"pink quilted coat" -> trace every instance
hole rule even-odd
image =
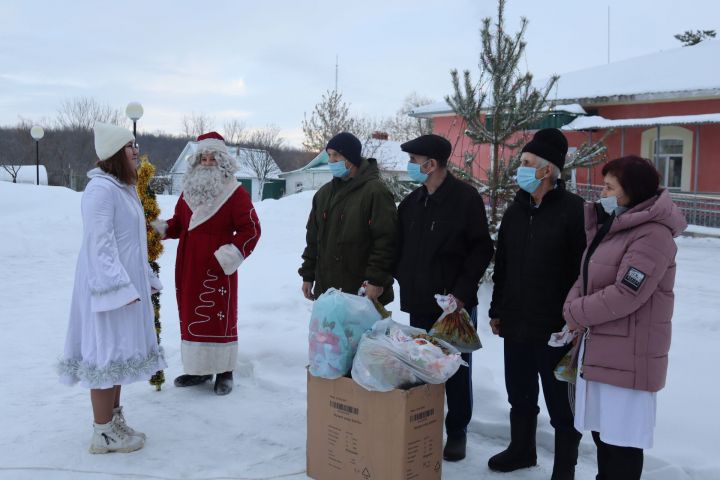
[[[569,293],[564,306],[564,318],[571,328],[588,328],[582,370],[585,379],[633,389],[654,392],[664,388],[667,372],[674,299],[673,291],[676,268],[675,259],[677,248],[674,240],[687,226],[684,216],[672,200],[666,189],[660,194],[636,206],[614,219],[609,231],[587,260],[588,250],[584,253],[580,277]],[[585,204],[585,221],[589,246],[599,229],[595,204]]]

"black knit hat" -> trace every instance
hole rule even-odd
[[[441,136],[433,134],[426,134],[418,137],[410,141],[401,144],[401,150],[405,152],[429,157],[437,160],[443,165],[447,163],[452,151],[452,145],[447,139]]]
[[[362,160],[361,155],[362,145],[359,139],[351,133],[345,132],[341,132],[330,139],[325,150],[330,149],[336,150],[338,152],[350,162],[359,167]]]
[[[531,141],[523,147],[522,152],[527,152],[532,153],[554,164],[561,170],[563,169],[568,149],[568,142],[565,136],[560,130],[553,128],[546,128],[536,132]]]

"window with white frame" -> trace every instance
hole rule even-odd
[[[652,158],[661,177],[661,186],[673,189],[680,189],[682,185],[683,147],[683,141],[679,139],[662,139],[658,142],[656,139],[653,145],[653,154]]]

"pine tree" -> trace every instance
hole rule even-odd
[[[683,33],[674,35],[674,38],[678,40],[683,43],[683,46],[692,46],[697,44],[707,39],[715,38],[716,34],[715,30],[688,30]]]
[[[445,98],[447,102],[466,124],[465,134],[476,144],[490,144],[492,157],[485,194],[490,198],[490,209],[489,222],[491,230],[495,234],[501,214],[500,210],[514,189],[513,173],[517,166],[518,158],[504,159],[506,147],[512,152],[527,139],[517,135],[526,131],[529,126],[546,116],[549,108],[548,96],[559,76],[552,76],[543,89],[539,90],[532,85],[532,73],[521,72],[520,63],[524,54],[526,43],[523,38],[529,20],[523,17],[519,31],[512,35],[506,33],[504,21],[505,0],[499,0],[497,21],[492,25],[492,18],[484,18],[481,30],[480,78],[474,84],[469,71],[465,70],[462,88],[457,70],[451,72],[454,94]]]
[[[157,218],[160,212],[157,202],[155,193],[150,185],[156,170],[154,165],[150,163],[146,154],[141,159],[141,163],[138,173],[138,180],[136,188],[143,207],[146,219],[147,242],[149,263],[154,273],[159,276],[160,267],[157,261],[163,250],[160,235],[149,224]],[[154,314],[154,322],[158,344],[160,344],[161,323],[160,322],[160,291],[151,295]],[[155,386],[158,391],[161,390],[161,386],[165,382],[164,371],[160,370],[153,375],[149,381],[150,384]]]
[[[596,141],[589,141],[584,143],[572,153],[568,154],[564,166],[563,173],[569,173],[571,170],[579,168],[590,168],[607,160],[607,147],[604,142],[615,130],[611,128],[606,130],[602,136]]]
[[[418,183],[401,181],[396,176],[391,174],[381,173],[380,179],[393,196],[395,202],[399,203],[410,193],[415,189],[420,186]]]

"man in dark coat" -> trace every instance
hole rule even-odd
[[[334,179],[318,190],[313,198],[312,207],[307,224],[306,247],[302,255],[303,263],[298,272],[303,279],[302,292],[307,299],[315,299],[331,287],[356,295],[363,284],[367,280],[366,296],[385,305],[393,300],[392,275],[397,239],[397,212],[392,194],[381,181],[376,160],[361,158],[361,141],[349,133],[343,132],[330,139],[326,149]]]
[[[410,154],[409,177],[423,185],[412,192],[402,201],[398,209],[399,221],[399,247],[396,277],[400,285],[401,309],[410,314],[410,325],[429,330],[442,313],[434,298],[434,294],[451,294],[457,299],[458,307],[472,312],[472,319],[476,320],[477,293],[479,283],[491,259],[493,252],[492,240],[489,235],[484,203],[476,189],[454,177],[447,169],[447,163],[452,149],[449,140],[437,135],[424,135],[401,145],[402,150]],[[472,414],[471,366],[461,368],[446,383],[448,410],[446,421],[447,441],[444,451],[444,458],[453,462],[465,458],[466,430]],[[463,359],[471,365],[471,354],[463,354]]]
[[[504,338],[505,381],[510,405],[511,439],[509,447],[489,460],[491,470],[507,472],[536,465],[535,437],[538,412],[539,374],[552,425],[555,429],[555,454],[552,480],[573,479],[580,435],[573,427],[573,416],[568,398],[568,385],[555,379],[553,370],[570,347],[552,347],[547,344],[551,333],[560,331],[564,325],[562,310],[565,297],[578,276],[581,257],[585,247],[583,201],[579,196],[567,191],[559,177],[565,161],[569,143],[558,129],[543,129],[523,148],[517,180],[521,189],[506,210],[499,229],[493,277],[494,287],[489,314],[492,331]]]

